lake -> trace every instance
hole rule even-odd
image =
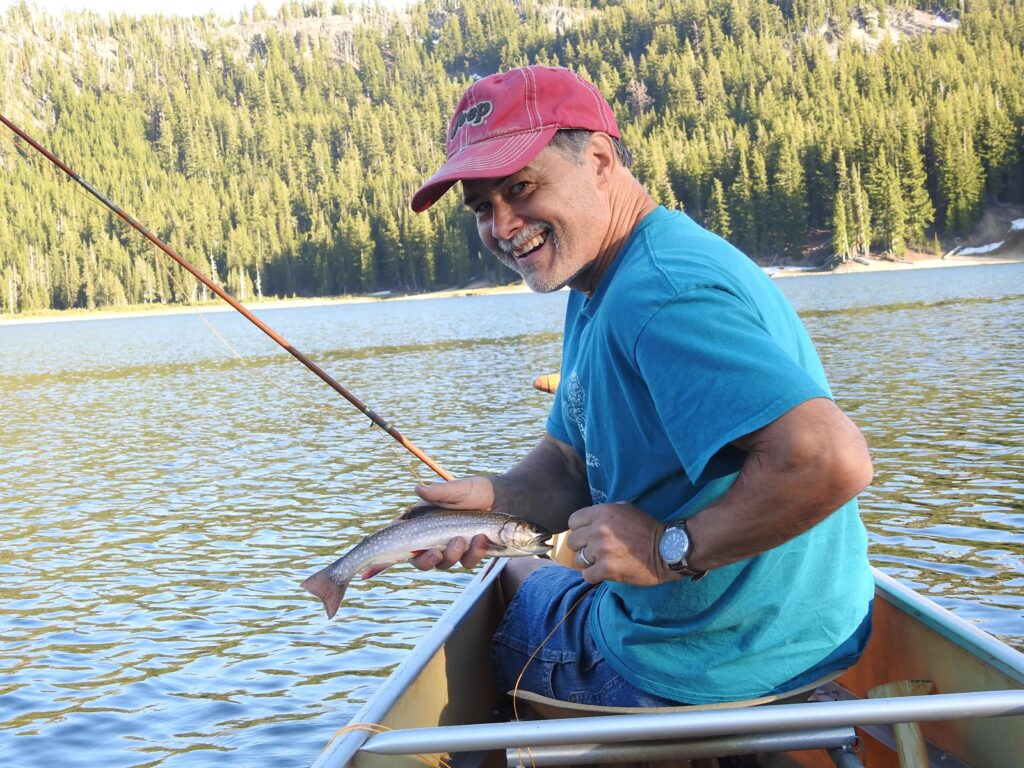
[[[422,573],[402,565],[371,581],[353,583],[334,622],[297,584],[413,501],[412,484],[434,479],[411,455],[239,316],[214,312],[204,317],[231,350],[195,314],[0,326],[0,442],[0,764],[15,766],[239,766],[308,764],[469,581],[468,572]],[[875,565],[1021,650],[1024,643],[1024,264],[784,278],[776,282],[795,304],[817,343],[839,403],[864,430],[873,449],[877,479],[862,501]],[[264,310],[259,316],[455,475],[499,471],[528,451],[540,436],[551,397],[531,390],[534,376],[558,369],[564,292],[555,295],[511,294]]]

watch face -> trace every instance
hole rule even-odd
[[[677,527],[670,527],[665,530],[659,545],[659,553],[666,563],[676,563],[683,559],[688,549],[688,538],[683,530]]]

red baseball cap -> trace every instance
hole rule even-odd
[[[531,66],[491,75],[472,84],[462,95],[446,135],[447,161],[412,197],[411,208],[420,213],[432,205],[457,181],[469,179],[500,178],[516,173],[531,161],[560,129],[581,129],[603,132],[620,139],[620,133],[609,104],[594,86],[568,69],[542,66]]]

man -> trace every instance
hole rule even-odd
[[[632,174],[611,108],[594,87],[564,68],[528,67],[480,79],[461,98],[447,136],[447,162],[412,198],[413,210],[424,211],[457,182],[486,247],[540,293],[569,287],[560,382],[544,437],[533,451],[505,473],[416,488],[421,498],[445,507],[510,512],[567,535],[581,571],[524,560],[508,562],[503,586],[515,593],[493,642],[499,684],[521,687],[569,701],[624,706],[709,703],[750,698],[791,690],[855,662],[867,641],[872,583],[855,497],[871,480],[871,462],[861,433],[833,403],[820,362],[799,319],[771,281],[744,255],[682,214],[659,208]],[[476,565],[485,543],[458,539],[412,560],[420,568]]]

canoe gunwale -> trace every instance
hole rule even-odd
[[[505,566],[505,558],[497,558],[478,573],[407,656],[349,721],[349,725],[361,723],[381,723],[398,700],[431,660],[441,649],[475,607],[478,601],[492,586]],[[356,730],[337,737],[327,745],[314,763],[312,768],[341,768],[347,765],[371,736],[369,731]]]

